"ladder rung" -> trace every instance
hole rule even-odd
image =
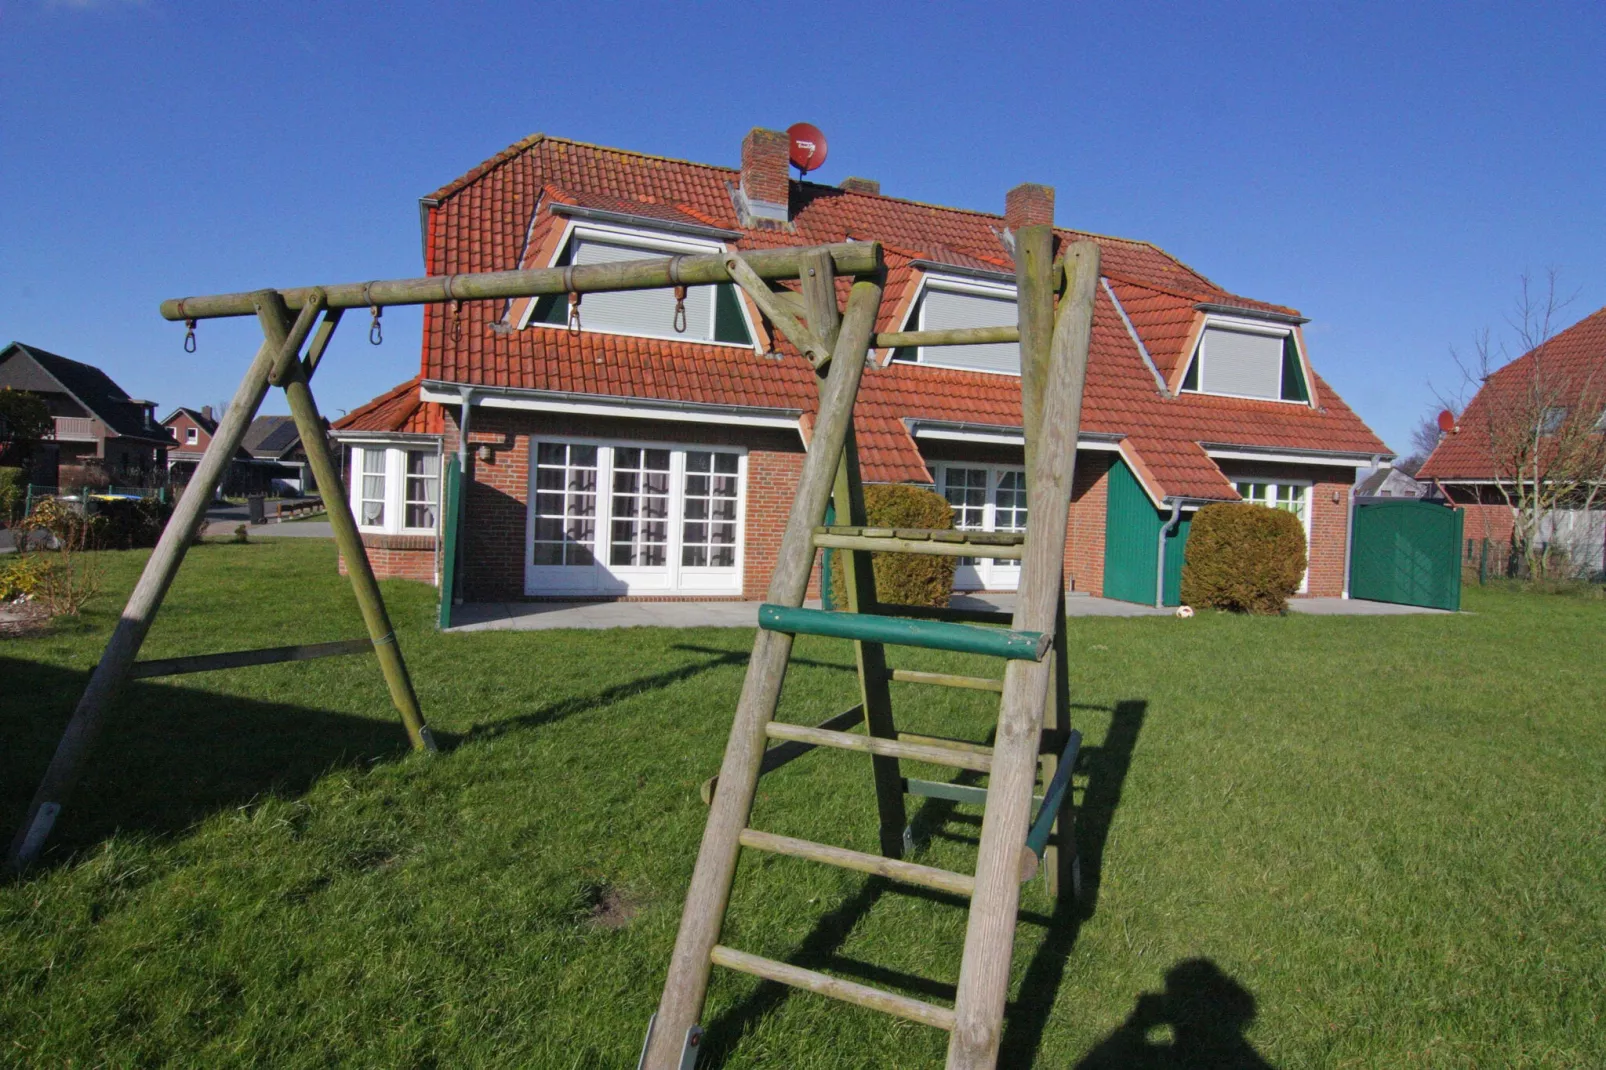
[[[767,630],[814,635],[993,656],[1009,659],[1039,661],[1045,656],[1052,642],[1051,634],[1032,631],[1017,631],[937,621],[909,620],[875,614],[825,611],[763,603],[758,610],[758,625]]]
[[[769,738],[792,740],[885,756],[917,761],[980,772],[990,772],[992,760],[991,754],[979,754],[953,747],[913,743],[836,731],[829,731],[771,720],[765,728]]]
[[[926,554],[945,556],[972,556],[1014,560],[1021,560],[1025,554],[1024,537],[1005,539],[999,536],[1012,536],[1018,533],[1002,533],[913,529],[828,529],[817,531],[813,537],[814,546],[827,548],[879,552]]]
[[[898,669],[890,671],[889,677],[893,682],[916,683],[957,688],[989,691],[1002,693],[1004,682],[1000,679]]]
[[[955,1012],[950,1009],[733,949],[722,945],[716,945],[709,956],[714,964],[773,981],[814,992],[881,1012],[891,1014],[948,1031],[954,1028]]]
[[[967,897],[974,893],[974,876],[799,839],[763,832],[748,828],[740,833],[740,842],[744,847],[812,861],[893,879],[906,883]]]
[[[902,742],[924,745],[944,747],[979,755],[991,755],[994,749],[987,744],[945,737],[936,737],[904,732],[898,732],[895,737]]]
[[[788,742],[765,750],[757,776],[762,777],[786,765],[814,749],[813,745],[794,742]],[[849,728],[863,722],[863,705],[859,704],[819,724],[817,728],[825,730],[833,730]],[[720,778],[716,775],[704,781],[700,787],[700,794],[705,805],[711,805]]]

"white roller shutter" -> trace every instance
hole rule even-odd
[[[928,288],[924,294],[921,329],[932,330],[1008,325],[1016,325],[1018,318],[1014,299]],[[980,345],[922,347],[920,361],[927,364],[1019,373],[1019,346],[1011,342]]]
[[[1202,350],[1203,358],[1200,388],[1203,392],[1273,399],[1280,399],[1284,336],[1212,327],[1205,331]]]
[[[588,293],[581,299],[581,321],[586,329],[672,337],[684,337],[690,340],[707,340],[713,337],[712,286],[689,287],[686,302],[686,322],[684,335],[678,335],[674,328],[675,297],[672,289],[661,289]],[[579,238],[575,244],[572,263],[582,265],[645,259],[671,255],[662,251]]]

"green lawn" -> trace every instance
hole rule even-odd
[[[355,657],[140,683],[126,693],[44,866],[0,890],[0,1063],[23,1066],[427,1066],[632,1067],[658,994],[704,816],[695,786],[717,768],[751,634],[734,630],[438,634],[431,589],[396,581],[385,587],[441,756],[411,756],[371,659]],[[1086,908],[1052,917],[1039,883],[1025,897],[1003,1066],[1596,1067],[1606,1066],[1606,601],[1469,590],[1460,617],[1072,620],[1072,682],[1087,747],[1077,784],[1088,892]],[[950,995],[966,917],[956,902],[799,861],[747,854],[736,886],[725,943],[935,1000]],[[362,629],[326,541],[288,540],[197,547],[151,636],[145,656],[348,638]],[[943,1033],[716,970],[702,1067],[939,1067]],[[108,592],[81,624],[38,639],[0,641],[0,823],[9,837],[144,556],[108,554]],[[756,826],[874,851],[874,802],[863,756],[817,751],[762,782]],[[781,716],[813,723],[855,701],[848,644],[801,640]],[[984,695],[894,685],[905,728],[982,738],[994,714]],[[978,810],[931,803],[916,817],[931,865],[970,867]],[[986,673],[982,659],[898,650],[897,665]]]

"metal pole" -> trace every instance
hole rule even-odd
[[[327,433],[306,379],[306,369],[300,360],[292,359],[276,370],[278,384],[282,386],[332,527],[392,700],[403,720],[414,748],[434,753],[436,746],[423,716],[372,569],[365,552],[340,474],[329,449]],[[291,316],[279,292],[265,290],[257,295],[258,316],[268,341],[284,337]]]
[[[280,329],[277,340],[265,339],[247,370],[184,495],[180,499],[128,601],[60,741],[58,747],[10,847],[6,866],[19,871],[36,857],[45,844],[62,806],[81,776],[85,760],[101,730],[108,707],[125,679],[189,547],[199,530],[212,495],[234,457],[268,389],[270,372],[286,350],[293,357],[310,331],[320,306],[310,300],[290,332]]]

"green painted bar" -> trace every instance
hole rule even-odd
[[[1069,734],[1066,748],[1061,756],[1055,776],[1045,792],[1039,812],[1027,835],[1026,845],[1039,859],[1043,857],[1057,816],[1062,796],[1069,788],[1071,774],[1075,764],[1082,738],[1080,732],[1073,729]]]
[[[935,621],[919,621],[870,614],[833,612],[789,607],[765,603],[759,609],[759,626],[767,630],[798,634],[820,635],[870,642],[935,649],[1031,661],[1042,660],[1050,645],[1052,636],[1040,632],[1003,630]]]

